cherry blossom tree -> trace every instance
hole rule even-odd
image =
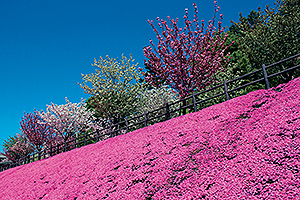
[[[47,123],[39,123],[43,121],[41,117],[38,115],[36,111],[34,112],[36,113],[28,113],[24,116],[20,122],[21,128],[22,133],[27,137],[31,144],[33,144],[35,148],[39,151],[41,151],[45,146],[50,147],[50,145],[54,143],[57,138],[57,137],[53,128]]]
[[[47,105],[46,113],[43,110],[37,111],[38,115],[46,122],[39,122],[42,124],[46,123],[50,125],[58,135],[62,138],[65,143],[69,141],[73,137],[80,133],[90,130],[97,131],[103,128],[99,125],[101,121],[96,122],[95,119],[93,111],[88,111],[85,107],[84,99],[81,99],[81,103],[73,103],[69,102],[67,98],[65,98],[66,104],[62,105],[58,105],[51,103],[51,105]]]
[[[159,88],[154,88],[147,90],[140,95],[139,102],[135,104],[137,105],[136,113],[130,117],[141,115],[148,112],[147,118],[152,118],[166,113],[166,109],[162,109],[158,111],[152,113],[148,113],[156,109],[166,106],[166,102],[170,104],[174,102],[179,100],[179,95],[174,90],[170,89],[167,85],[164,85]],[[162,117],[151,120],[151,123],[155,123],[163,121],[165,118],[165,116],[162,116]],[[179,104],[176,104],[169,107],[170,110],[174,110],[179,108]],[[172,113],[170,117],[172,118],[177,116],[178,113]],[[136,119],[133,123],[137,123],[141,120],[140,119]]]
[[[167,87],[169,86],[166,85],[164,85],[159,88],[155,88],[148,90],[141,94],[141,96],[137,105],[137,112],[140,113],[149,112],[160,107],[165,106],[166,103],[172,103],[178,100],[179,100],[179,95],[173,90]]]
[[[222,65],[226,63],[229,59],[229,54],[225,55],[225,51],[230,45],[225,46],[227,36],[222,25],[222,14],[220,14],[220,18],[218,22],[218,27],[215,27],[215,21],[216,15],[220,7],[218,7],[215,0],[215,14],[212,21],[211,19],[205,32],[204,29],[204,20],[199,25],[197,5],[194,3],[195,14],[193,21],[190,21],[188,15],[188,9],[185,10],[186,14],[184,17],[185,21],[185,28],[178,28],[178,17],[176,20],[168,18],[170,25],[168,25],[166,21],[157,17],[158,25],[161,30],[161,34],[156,28],[152,20],[147,22],[152,26],[158,40],[158,44],[156,47],[151,39],[150,42],[151,46],[144,47],[144,54],[147,59],[145,62],[146,68],[150,69],[149,72],[143,73],[147,82],[158,88],[161,84],[167,84],[172,88],[179,92],[180,97],[183,98],[191,94],[192,91],[204,89],[216,80],[211,76],[222,69]]]
[[[146,112],[147,119],[151,119],[147,122],[148,125],[157,123],[166,120],[166,102],[169,104],[169,110],[172,111],[180,108],[180,104],[170,105],[175,102],[179,100],[179,96],[177,92],[170,88],[166,85],[164,85],[156,89],[155,87],[149,88],[145,91],[141,91],[137,94],[139,98],[137,102],[133,103],[132,106],[136,107],[135,112],[132,114],[125,117],[128,121],[129,130],[130,132],[144,127],[144,124],[139,123],[144,120],[144,115]],[[178,116],[178,112],[174,112],[168,117],[173,118]],[[154,111],[156,109],[160,108],[165,106],[165,108]],[[152,118],[159,116],[159,114],[163,116],[153,119]],[[116,130],[116,127],[113,127],[112,130]],[[124,129],[120,133],[125,133]],[[122,123],[121,127],[125,128]]]
[[[24,135],[18,133],[14,136],[8,136],[10,137],[6,140],[5,141],[4,139],[3,148],[4,153],[0,153],[3,155],[7,157],[7,159],[15,163],[21,158],[27,156],[34,151],[34,147],[32,145]]]

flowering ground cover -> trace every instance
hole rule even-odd
[[[300,159],[300,79],[298,78],[286,84],[267,90],[258,90],[197,112],[182,116],[103,141],[60,154],[53,157],[0,172],[0,195],[1,199],[91,199],[241,199],[300,199],[300,179],[299,175]]]

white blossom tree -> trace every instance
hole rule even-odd
[[[84,99],[81,99],[81,103],[73,103],[69,102],[67,98],[65,98],[66,104],[62,105],[58,105],[51,103],[51,105],[47,105],[46,112],[42,110],[37,112],[39,115],[45,122],[39,122],[42,123],[48,123],[61,138],[66,142],[73,138],[73,136],[77,135],[80,133],[91,130],[95,131],[104,129],[101,126],[101,121],[95,121],[96,119],[93,112],[86,109],[85,106]]]
[[[94,59],[94,63],[92,66],[96,67],[95,73],[87,74],[82,74],[83,83],[78,83],[85,93],[92,95],[87,101],[88,108],[95,111],[98,117],[108,119],[112,125],[122,121],[127,116],[131,114],[135,111],[135,105],[139,98],[138,94],[142,91],[145,91],[148,85],[145,81],[139,82],[142,77],[142,73],[136,67],[140,64],[135,62],[131,55],[128,59],[122,54],[122,58],[111,58],[107,55],[105,60],[101,56],[99,60]]]
[[[170,88],[169,89],[167,85],[164,85],[159,88],[154,88],[146,91],[142,94],[141,95],[139,103],[138,101],[137,112],[140,113],[149,112],[154,110],[160,107],[165,106],[167,102],[170,103],[175,102],[173,101],[179,100],[179,96],[177,92]]]
[[[163,85],[162,87],[149,89],[142,93],[140,93],[140,97],[138,102],[137,102],[135,106],[137,107],[135,114],[130,116],[130,118],[150,112],[161,107],[166,106],[166,102],[170,104],[180,99],[179,94],[175,91],[167,86],[168,85]],[[151,113],[147,114],[147,119],[152,118],[166,113],[166,109],[161,109],[161,110]],[[160,122],[165,119],[165,116],[163,116],[158,118],[151,120],[151,124],[155,123]],[[170,111],[181,108],[179,102],[178,104],[172,105],[169,107]],[[179,116],[177,112],[170,114],[171,118]],[[130,121],[130,125],[138,122],[142,119],[135,119],[137,120]],[[138,128],[135,125],[134,128]]]

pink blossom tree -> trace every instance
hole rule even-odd
[[[8,136],[10,137],[6,140],[4,140],[3,147],[3,149],[4,153],[0,153],[3,155],[7,157],[7,159],[13,162],[17,162],[20,158],[27,156],[34,151],[34,147],[32,145],[24,135],[18,133],[14,136]]]
[[[88,111],[85,107],[84,99],[81,99],[81,103],[71,103],[65,97],[66,104],[62,105],[58,105],[51,103],[51,105],[47,105],[47,109],[45,113],[43,110],[37,111],[38,115],[46,122],[39,122],[42,124],[46,123],[50,125],[62,140],[66,143],[75,136],[80,133],[90,130],[96,131],[102,129],[101,124],[100,126],[101,121],[95,122],[95,119],[93,111]]]
[[[35,148],[39,151],[41,151],[44,147],[48,147],[52,144],[58,139],[53,128],[47,123],[39,123],[43,121],[41,117],[38,115],[36,111],[34,112],[36,113],[28,113],[24,116],[20,122],[21,128],[22,133],[27,137],[31,144],[33,144]]]
[[[168,25],[166,21],[157,17],[158,25],[161,30],[161,34],[155,27],[152,20],[147,22],[152,26],[158,40],[158,44],[156,47],[151,39],[150,42],[151,45],[144,47],[143,51],[146,58],[145,62],[146,68],[150,70],[144,74],[146,81],[156,87],[160,87],[161,84],[166,84],[178,91],[181,98],[188,96],[192,91],[204,89],[216,80],[211,76],[220,70],[222,66],[229,60],[229,54],[225,55],[225,51],[230,45],[225,46],[227,36],[222,25],[222,14],[220,14],[220,18],[218,22],[218,27],[215,26],[215,21],[216,15],[220,7],[218,7],[215,0],[215,13],[212,21],[211,19],[205,32],[204,29],[204,20],[199,25],[197,5],[194,3],[195,14],[193,21],[190,21],[188,15],[188,9],[185,10],[186,14],[184,17],[185,21],[185,28],[178,28],[178,17],[176,20],[168,18],[170,25]]]

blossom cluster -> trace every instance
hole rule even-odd
[[[34,150],[34,148],[30,142],[29,142],[27,137],[22,134],[17,133],[16,135],[12,137],[10,136],[7,141],[5,139],[4,142],[3,149],[4,153],[0,153],[5,156],[7,160],[9,160],[13,162],[17,162],[20,158],[24,157],[24,155],[27,155],[33,152]]]
[[[5,199],[173,199],[300,199],[299,165],[300,167],[300,77],[288,83],[266,90],[259,90],[204,109],[198,112],[192,113],[149,126],[132,132],[54,156],[50,158],[3,171],[0,175],[0,196]]]
[[[136,67],[140,64],[135,62],[135,58],[134,60],[130,54],[130,58],[126,58],[122,53],[122,58],[111,58],[107,55],[105,59],[100,56],[99,60],[94,59],[94,64],[91,65],[96,68],[94,73],[82,75],[83,83],[78,83],[85,93],[92,95],[87,101],[87,107],[95,112],[96,116],[100,118],[104,118],[114,123],[121,121],[127,116],[134,112],[136,107],[134,106],[138,100],[138,94],[141,92],[146,90],[148,84],[139,81],[142,77],[141,72]]]
[[[37,112],[38,114],[45,122],[40,121],[41,125],[46,123],[50,125],[59,135],[65,141],[66,141],[77,133],[79,133],[93,129],[97,130],[98,129],[102,129],[99,122],[96,123],[95,120],[94,113],[86,109],[84,105],[84,99],[81,99],[81,103],[73,103],[69,102],[67,98],[65,98],[67,104],[58,105],[51,103],[51,105],[47,105],[46,113],[42,110]]]
[[[34,113],[29,113],[25,114],[25,115],[20,122],[22,132],[25,136],[35,148],[35,149],[39,151],[43,149],[45,146],[49,146],[57,140],[57,135],[55,135],[55,131],[54,131],[53,127],[49,126],[49,124],[45,123],[41,123],[42,119],[36,112]]]
[[[94,116],[94,112],[87,110],[83,98],[80,103],[70,103],[66,97],[65,99],[67,104],[59,105],[52,104],[47,106],[46,113],[42,110],[34,113],[26,113],[20,122],[22,134],[18,134],[14,137],[11,137],[10,141],[5,143],[3,156],[4,154],[10,161],[17,162],[19,158],[27,157],[36,150],[40,156],[41,151],[46,151],[49,153],[50,147],[54,152],[58,148],[63,148],[60,146],[64,143],[68,147],[75,148],[75,137],[77,137],[81,134],[89,134],[89,138],[106,133],[107,131],[103,129],[101,120],[96,120]],[[57,154],[52,152],[52,155]]]
[[[159,88],[154,88],[147,90],[141,94],[139,100],[136,104],[135,106],[137,107],[136,112],[134,115],[129,116],[129,118],[131,118],[135,116],[140,116],[144,117],[144,113],[147,113],[147,119],[155,117],[159,115],[163,115],[163,117],[156,118],[151,120],[150,123],[154,124],[155,123],[162,121],[164,121],[165,117],[166,109],[161,109],[157,111],[153,112],[151,112],[159,108],[166,106],[166,103],[171,104],[179,100],[179,98],[178,93],[171,89],[166,85],[164,85]],[[136,118],[138,119],[133,120],[129,120],[130,123],[129,126],[139,123],[142,119]],[[170,106],[169,105],[169,110],[172,110],[179,109],[180,105],[179,104],[175,104]],[[178,113],[172,113],[170,117],[172,118],[178,116]],[[138,129],[136,126],[133,127]]]
[[[226,32],[224,35],[224,27],[222,27],[222,21],[223,15],[221,14],[216,28],[215,23],[215,17],[220,8],[215,1],[215,15],[212,20],[210,20],[206,30],[204,30],[204,20],[199,24],[197,5],[194,3],[195,14],[193,21],[189,20],[188,10],[186,8],[185,23],[185,28],[178,28],[178,18],[175,20],[168,17],[170,24],[169,26],[166,21],[157,17],[158,26],[161,30],[161,34],[154,25],[152,20],[148,20],[148,22],[151,26],[156,34],[158,42],[156,47],[151,39],[150,42],[151,45],[144,48],[144,55],[148,59],[144,61],[147,68],[154,73],[142,73],[145,75],[146,81],[155,86],[158,79],[158,82],[167,84],[179,92],[180,97],[184,98],[189,95],[195,90],[200,90],[205,88],[216,81],[211,77],[222,69],[222,64],[226,63],[229,59],[229,54],[225,55],[225,52],[230,45],[225,45],[228,36]]]

